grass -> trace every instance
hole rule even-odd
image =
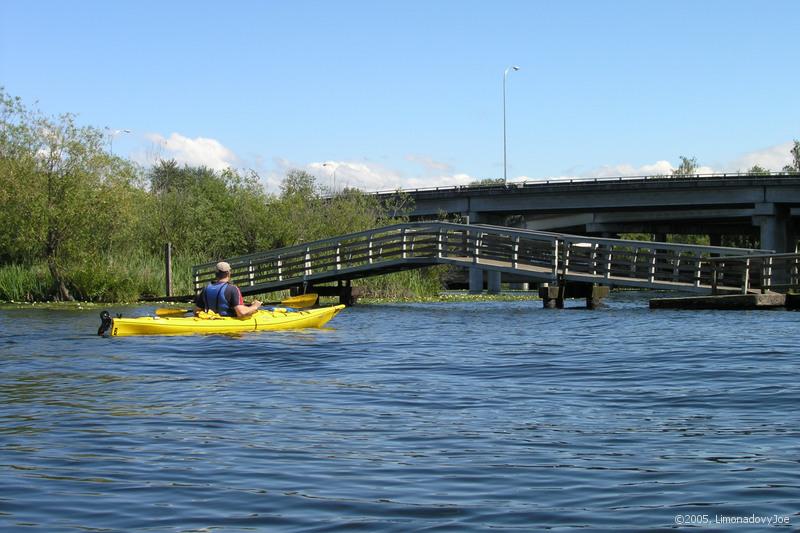
[[[0,301],[17,302],[41,301],[47,300],[53,285],[52,279],[45,265],[26,266],[15,264],[0,266]]]
[[[107,255],[65,266],[64,271],[68,287],[75,299],[86,302],[134,302],[140,298],[163,295],[165,290],[165,269],[162,257],[142,253],[124,257]],[[31,265],[12,264],[0,266],[0,301],[13,302],[41,302],[54,300],[54,283],[44,263]],[[173,294],[192,294],[191,266],[203,262],[202,257],[174,258],[173,265]]]
[[[123,257],[107,255],[66,267],[65,271],[69,288],[75,298],[83,303],[130,303],[146,297],[157,297],[165,293],[165,270],[162,256],[142,254]],[[365,295],[358,300],[363,303],[372,304],[406,302],[503,301],[536,299],[536,295],[529,293],[520,294],[480,295],[442,292],[442,277],[449,267],[439,266],[423,269],[411,270],[360,280],[357,285],[365,290]],[[45,264],[28,265],[0,265],[0,301],[15,303],[53,301],[53,281]],[[191,266],[207,261],[202,257],[173,257],[173,294],[186,295],[193,293]],[[261,298],[277,301],[289,296],[288,290],[260,296]]]

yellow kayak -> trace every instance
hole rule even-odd
[[[246,318],[223,317],[212,312],[196,317],[166,317],[150,316],[131,318],[112,318],[106,310],[101,314],[102,323],[98,335],[115,336],[148,335],[178,335],[200,333],[234,333],[267,330],[280,330],[322,327],[344,308],[344,304],[335,306],[304,310],[294,310],[279,308],[268,310],[261,310]]]

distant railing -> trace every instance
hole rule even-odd
[[[762,174],[752,174],[740,172],[735,173],[722,173],[679,175],[649,175],[606,177],[569,177],[545,178],[536,180],[514,181],[499,183],[429,187],[409,189],[383,190],[371,193],[380,196],[401,193],[412,194],[430,192],[469,192],[498,190],[521,189],[551,185],[587,184],[596,183],[631,182],[651,182],[655,181],[686,182],[718,179],[742,181],[756,179],[783,178],[800,178],[800,172],[766,172]]]
[[[268,292],[308,284],[317,284],[347,280],[439,264],[449,264],[510,273],[547,283],[582,282],[619,286],[684,290],[704,293],[741,291],[740,261],[765,253],[759,250],[596,238],[485,225],[467,225],[442,222],[419,222],[394,225],[270,251],[226,259],[232,265],[232,280],[246,293]],[[193,267],[194,287],[197,292],[214,277],[215,261]],[[720,262],[719,257],[735,257],[736,261]]]

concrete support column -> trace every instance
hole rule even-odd
[[[722,235],[720,234],[709,234],[709,242],[710,246],[721,246],[722,244]]]
[[[482,293],[483,289],[483,270],[479,268],[475,267],[469,267],[469,294],[478,294]]]
[[[468,218],[470,224],[487,224],[487,218],[484,213],[473,211],[471,211],[463,214]]]
[[[789,242],[792,231],[789,209],[772,203],[765,203],[755,205],[753,220],[754,225],[758,225],[760,230],[760,247],[764,249],[773,250],[778,253],[794,252],[795,244]],[[771,271],[770,284],[774,287],[783,285],[788,282],[788,274],[784,263]]]
[[[501,273],[497,271],[488,270],[487,273],[488,280],[487,281],[487,288],[489,294],[499,294],[501,291]]]
[[[759,227],[760,231],[760,248],[765,249],[773,250],[778,253],[794,252],[794,243],[789,244],[790,229],[789,225],[790,221],[788,209],[777,206],[773,203],[764,203],[762,204],[756,204],[752,218],[753,224]]]
[[[667,242],[667,234],[665,233],[656,233],[653,235],[655,243],[656,242],[661,242],[663,243]]]

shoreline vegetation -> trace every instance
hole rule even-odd
[[[174,294],[192,294],[190,266],[234,256],[282,247],[406,221],[405,215],[412,206],[410,198],[400,192],[388,201],[379,202],[375,197],[351,188],[333,191],[317,183],[315,176],[300,170],[288,170],[276,195],[267,192],[260,177],[253,170],[221,170],[179,164],[173,160],[161,160],[147,168],[111,153],[109,135],[99,128],[79,125],[75,115],[47,116],[0,89],[0,224],[8,230],[0,233],[0,301],[29,302],[51,301],[130,302],[165,294],[164,244],[172,243]],[[431,296],[441,290],[444,268],[436,267],[362,280],[367,295],[378,298],[409,298]]]

